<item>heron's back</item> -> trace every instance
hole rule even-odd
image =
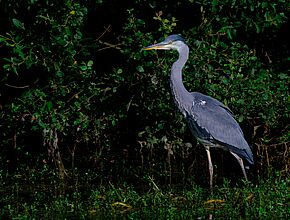
[[[198,92],[191,93],[192,97],[192,102],[190,108],[186,110],[186,118],[188,122],[190,128],[193,134],[199,141],[208,146],[222,147],[223,149],[232,151],[242,158],[248,161],[249,164],[253,164],[253,155],[251,150],[248,144],[245,139],[242,131],[238,123],[233,117],[232,113],[229,108],[217,100],[211,97]]]

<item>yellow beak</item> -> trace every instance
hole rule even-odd
[[[166,47],[168,44],[165,44],[161,42],[161,43],[151,45],[147,47],[143,48],[143,50],[167,50],[170,48]]]

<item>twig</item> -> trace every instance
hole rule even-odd
[[[95,41],[99,41],[105,34],[105,33],[110,32],[111,25],[108,26],[104,28],[106,29],[104,31]]]
[[[118,46],[123,45],[121,43],[117,44],[113,45],[115,44],[111,44],[107,42],[102,42],[104,41],[99,40],[99,44],[100,43],[105,45],[108,46],[97,50],[99,51],[106,50],[104,49],[114,48],[120,50],[121,50],[121,47]]]
[[[151,182],[153,185],[155,189],[156,190],[160,192],[161,194],[162,195],[163,195],[159,187],[157,186],[152,178],[152,177],[149,176],[148,178]]]
[[[28,88],[29,86],[30,85],[23,86],[19,87],[21,86],[15,86],[7,84],[4,84],[4,85],[12,88],[21,89]]]
[[[73,98],[77,96],[85,90],[82,90],[77,93],[71,96],[67,101],[67,103],[71,101]]]

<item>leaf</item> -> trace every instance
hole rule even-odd
[[[240,123],[244,120],[244,116],[242,115],[241,114],[238,118],[238,122]]]
[[[87,64],[88,68],[89,67],[93,66],[93,61],[91,60],[89,60]]]
[[[7,39],[2,37],[0,37],[0,42],[4,42],[8,40]]]
[[[4,66],[3,64],[3,69],[9,71],[11,69],[11,65],[9,64],[5,64]]]
[[[87,70],[87,66],[80,66],[80,69],[83,71]]]
[[[47,107],[49,111],[52,109],[53,105],[51,101],[50,101],[48,102],[47,103]]]
[[[256,29],[256,33],[260,33],[261,31],[261,29],[259,25],[257,24],[255,24]]]
[[[282,80],[284,80],[290,77],[288,75],[284,73],[280,73],[279,75],[278,73],[278,77]]]
[[[137,68],[136,68],[138,72],[143,73],[144,72],[144,68],[141,66],[137,66]]]
[[[19,29],[25,30],[24,23],[20,22],[18,19],[14,18],[13,17],[12,21],[15,26]]]

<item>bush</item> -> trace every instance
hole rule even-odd
[[[15,2],[11,0],[3,3],[6,27],[0,30],[1,51],[3,55],[0,93],[1,97],[1,131],[2,158],[9,162],[9,151],[16,152],[16,158],[21,161],[31,160],[34,167],[45,155],[45,146],[61,177],[66,175],[66,167],[80,167],[92,169],[107,177],[119,178],[150,173],[170,181],[174,176],[177,182],[182,176],[183,182],[192,173],[192,166],[206,166],[203,161],[203,149],[196,148],[192,150],[194,142],[183,119],[175,109],[168,87],[168,76],[172,62],[177,58],[175,53],[150,53],[142,51],[143,47],[162,39],[173,32],[184,29],[182,33],[188,40],[191,50],[190,58],[184,71],[186,87],[190,90],[200,91],[221,100],[233,110],[244,129],[246,137],[253,146],[258,158],[258,170],[275,165],[277,160],[284,161],[280,168],[287,169],[287,150],[284,146],[289,144],[289,77],[289,48],[280,54],[280,48],[285,47],[286,43],[275,36],[290,35],[281,31],[289,24],[289,1],[270,2],[265,0],[256,4],[245,1],[205,1],[168,4],[162,12],[159,5],[153,1],[123,2],[130,10],[120,13],[119,28],[109,26],[105,31],[99,29],[107,24],[108,20],[90,20],[101,6],[105,10],[118,9],[118,5],[111,4],[100,1],[69,1],[56,3],[33,1]],[[195,22],[184,18],[189,8],[198,12],[195,16],[199,19]],[[271,148],[273,155],[270,159],[266,157],[266,145]],[[276,47],[267,44],[270,38],[276,41]],[[146,17],[142,6],[146,7]],[[118,14],[110,11],[112,15]]]

